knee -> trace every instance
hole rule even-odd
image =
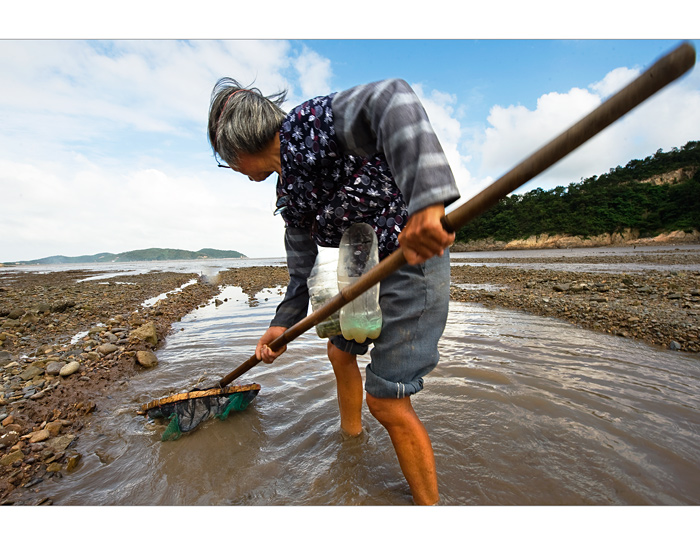
[[[382,422],[383,419],[386,412],[385,408],[385,404],[381,398],[377,398],[368,393],[366,395],[366,400],[367,406],[370,412],[378,421]]]
[[[367,392],[365,397],[368,408],[373,417],[386,427],[403,422],[412,409],[409,398],[395,399],[397,398],[380,398],[373,396]]]
[[[351,365],[356,365],[356,355],[348,353],[341,350],[332,344],[333,343],[329,340],[327,344],[327,354],[330,361],[333,367]]]

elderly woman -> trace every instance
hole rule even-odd
[[[280,108],[287,93],[265,97],[256,89],[247,89],[227,77],[219,81],[213,90],[208,123],[209,139],[215,153],[234,170],[259,183],[276,172],[278,206],[285,223],[285,243],[290,280],[285,297],[256,348],[256,357],[269,364],[286,349],[273,352],[267,345],[307,314],[309,302],[307,280],[320,246],[337,247],[346,228],[359,221],[371,225],[377,235],[380,260],[400,246],[408,263],[380,284],[380,304],[383,320],[382,331],[377,339],[359,343],[339,335],[328,340],[328,355],[336,377],[341,429],[351,436],[362,434],[363,384],[356,357],[373,344],[364,387],[369,411],[387,430],[416,504],[431,505],[439,499],[434,457],[430,439],[409,398],[423,388],[423,377],[436,367],[439,357],[437,345],[444,330],[448,310],[450,273],[448,248],[455,236],[444,231],[440,221],[447,205],[459,198],[453,175],[424,110],[413,90],[402,80],[386,80],[307,100],[287,114]]]

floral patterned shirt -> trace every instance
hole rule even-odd
[[[338,247],[344,231],[353,223],[364,222],[372,226],[377,234],[380,260],[398,248],[398,236],[410,214],[436,203],[447,205],[460,197],[448,162],[418,98],[405,80],[392,79],[359,86],[338,93],[308,100],[288,113],[280,130],[280,149],[282,173],[277,184],[278,208],[286,224],[285,243],[290,280],[284,299],[280,304],[270,325],[290,327],[306,316],[309,304],[307,281],[320,246]]]
[[[398,247],[398,236],[408,217],[407,207],[383,154],[364,157],[343,154],[336,138],[330,95],[309,100],[293,109],[282,124],[280,133],[282,173],[277,186],[277,196],[282,206],[281,213],[286,225],[308,230],[317,244],[326,247],[338,247],[343,233],[352,224],[362,222],[372,225],[377,235],[380,259],[386,257]]]

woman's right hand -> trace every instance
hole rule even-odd
[[[279,326],[271,326],[265,333],[258,342],[255,353],[256,357],[265,363],[269,364],[286,351],[286,345],[276,352],[273,352],[268,345],[274,340],[285,332],[287,328]]]

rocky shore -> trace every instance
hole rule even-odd
[[[285,267],[253,267],[226,270],[211,279],[192,274],[158,272],[101,279],[89,279],[95,273],[78,270],[45,274],[5,271],[0,276],[0,504],[23,503],[36,484],[80,470],[80,454],[77,445],[81,430],[99,415],[101,397],[119,395],[134,375],[158,364],[156,353],[175,323],[195,308],[213,302],[224,284],[239,286],[249,295],[251,305],[256,305],[255,295],[264,288],[287,284],[289,276]],[[452,299],[502,307],[559,318],[585,327],[691,353],[700,351],[700,274],[688,266],[700,264],[700,251],[681,250],[619,256],[564,257],[548,260],[557,263],[652,263],[677,266],[673,272],[611,273],[561,272],[527,265],[548,261],[541,258],[509,258],[489,261],[485,259],[460,260],[452,268]],[[30,504],[51,504],[51,498],[34,497]]]
[[[452,260],[465,265],[452,267],[452,300],[477,303],[523,311],[538,315],[558,318],[583,327],[615,335],[636,339],[666,348],[696,353],[700,351],[700,271],[693,270],[692,266],[700,265],[700,252],[681,248],[677,249],[616,255],[547,258],[535,257],[516,257],[505,259],[492,259]],[[531,267],[534,262],[540,266],[548,264],[588,264],[617,265],[632,264],[673,266],[674,270],[653,270],[621,272],[573,272]],[[500,265],[496,263],[507,263],[511,266]]]
[[[11,492],[18,488],[29,489],[46,479],[56,479],[80,467],[80,454],[75,447],[81,430],[99,410],[100,397],[118,395],[120,390],[127,388],[130,377],[158,363],[155,354],[174,324],[194,309],[215,299],[222,284],[242,286],[254,305],[254,296],[264,287],[287,284],[287,269],[279,267],[258,267],[254,269],[232,269],[210,279],[190,274],[158,272],[91,280],[92,272],[77,270],[44,274],[38,273],[3,271],[0,279],[0,504],[12,503]],[[51,503],[49,498],[38,498],[36,503]]]

